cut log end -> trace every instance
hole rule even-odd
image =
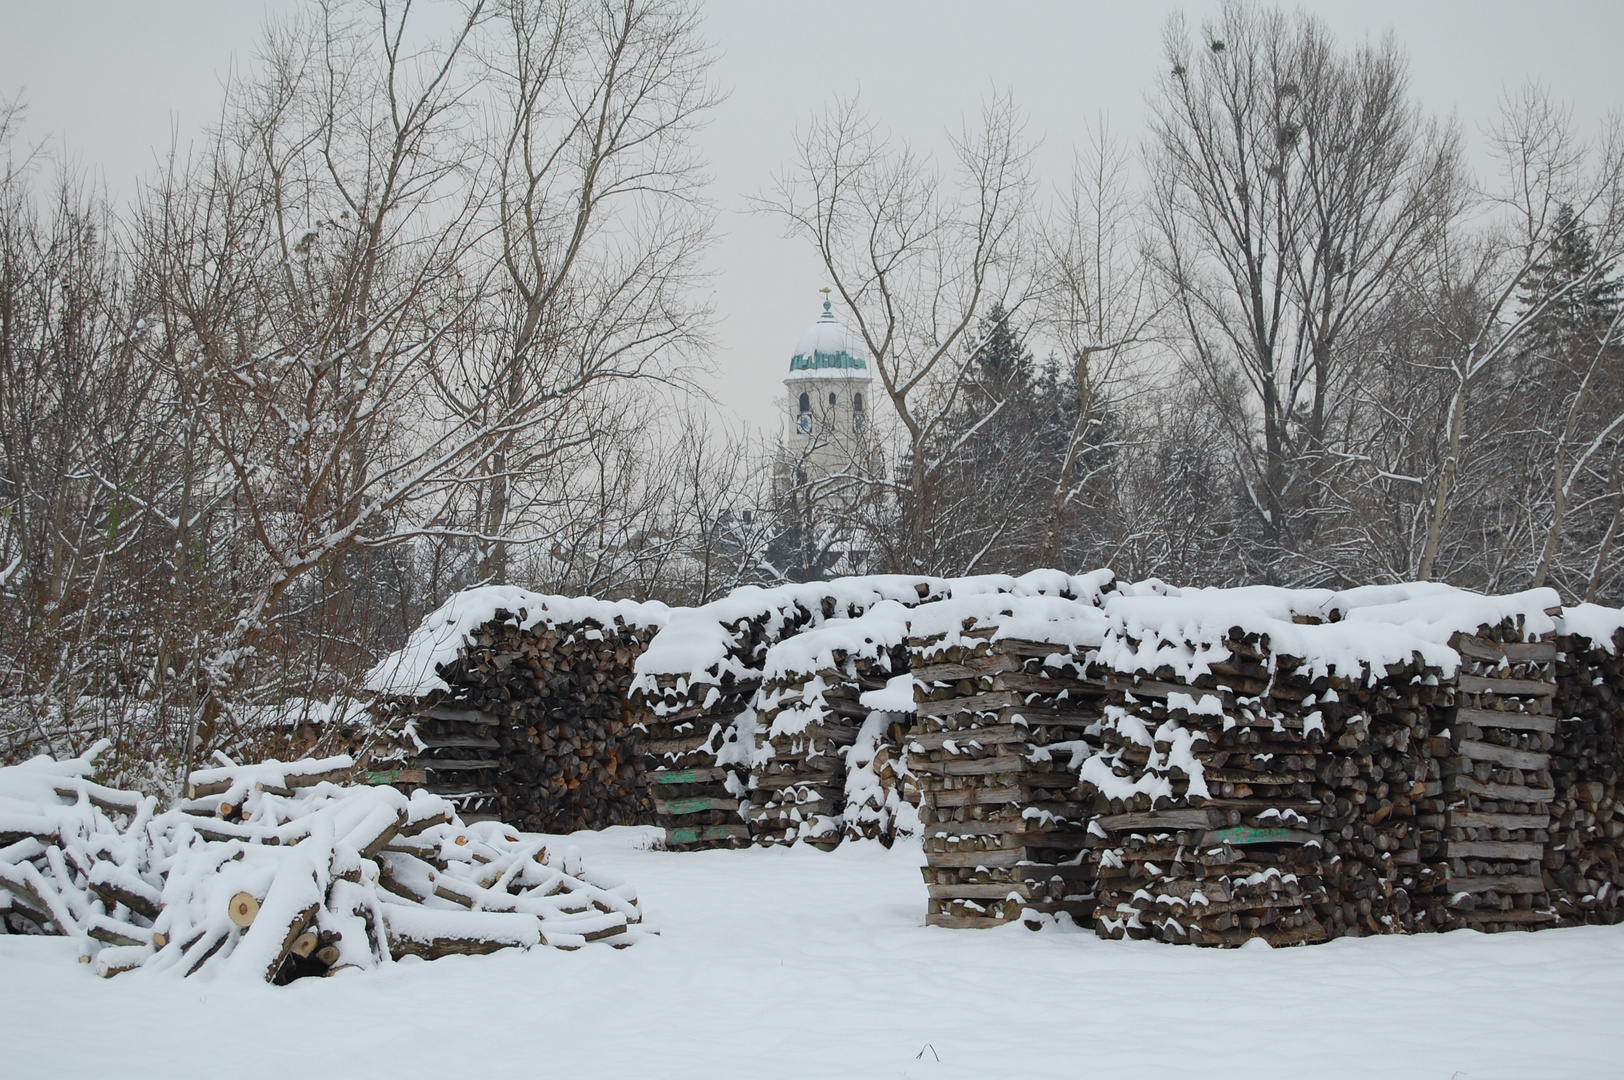
[[[232,923],[239,927],[246,928],[252,924],[260,909],[260,902],[252,894],[245,892],[239,892],[233,896],[229,902],[229,916]]]

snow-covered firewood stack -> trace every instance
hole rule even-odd
[[[386,737],[367,757],[368,777],[410,790],[419,786],[455,800],[467,817],[505,818],[531,830],[558,832],[644,822],[653,818],[625,699],[636,660],[670,615],[664,605],[549,596],[507,587],[485,587],[462,592],[424,620],[402,649],[379,663],[369,677]]]
[[[1409,933],[1441,929],[1440,891],[1445,874],[1439,860],[1439,827],[1444,809],[1441,778],[1444,761],[1432,753],[1437,746],[1431,736],[1438,710],[1448,705],[1453,691],[1444,680],[1444,667],[1413,654],[1409,661],[1391,661],[1360,678],[1334,677],[1329,692],[1337,700],[1323,702],[1329,739],[1314,792],[1322,804],[1324,875],[1330,897],[1322,910],[1331,937],[1360,936],[1369,933]]]
[[[918,780],[908,763],[907,736],[914,722],[914,688],[911,674],[894,675],[882,689],[866,691],[858,699],[868,712],[852,746],[846,751],[847,773],[845,796],[844,832],[847,839],[877,839],[888,847],[897,837],[919,835],[921,828],[918,810],[921,796]]]
[[[1624,810],[1619,783],[1624,765],[1624,660],[1624,611],[1587,604],[1566,608],[1560,621],[1557,660],[1556,730],[1551,751],[1551,768],[1556,795],[1551,805],[1550,842],[1545,851],[1544,876],[1563,923],[1617,923],[1624,914],[1619,898],[1624,887]]]
[[[1442,856],[1447,862],[1450,925],[1492,930],[1513,929],[1554,922],[1556,911],[1543,879],[1542,862],[1551,824],[1550,805],[1555,796],[1550,769],[1550,750],[1554,742],[1555,647],[1552,618],[1544,615],[1537,626],[1522,614],[1452,636],[1451,644],[1462,656],[1456,681],[1456,709],[1449,727],[1445,785],[1448,800]]]
[[[1024,918],[1036,925],[1061,913],[1085,923],[1093,912],[1093,868],[1082,859],[1091,807],[1079,787],[1077,764],[1086,754],[1085,737],[1099,725],[1103,686],[1090,664],[1105,627],[1100,611],[1089,603],[1049,596],[994,596],[944,602],[915,613],[908,645],[915,690],[915,724],[908,737],[909,766],[919,781],[928,891],[927,924],[951,927],[990,927]]]
[[[1104,749],[1084,764],[1081,776],[1102,811],[1091,827],[1100,871],[1096,932],[1109,937],[1131,936],[1207,945],[1235,945],[1255,936],[1281,945],[1325,939],[1315,906],[1325,898],[1318,874],[1322,841],[1313,784],[1326,728],[1313,686],[1330,673],[1293,661],[1283,666],[1271,648],[1270,630],[1292,625],[1294,595],[1282,590],[1202,590],[1184,594],[1158,587],[1113,598],[1106,604],[1111,626],[1100,654],[1114,692],[1101,737]]]
[[[1414,932],[1468,923],[1490,930],[1535,923],[1548,898],[1530,890],[1529,863],[1507,863],[1537,853],[1539,806],[1511,799],[1539,794],[1545,757],[1526,735],[1488,733],[1528,730],[1552,691],[1539,666],[1555,594],[1545,590],[1488,598],[1433,584],[1347,591],[1253,589],[1180,591],[1159,585],[1107,603],[1111,630],[1100,656],[1126,680],[1109,714],[1106,749],[1082,769],[1112,811],[1096,821],[1101,861],[1100,930],[1227,945],[1258,935],[1280,943],[1347,934]],[[1482,907],[1505,917],[1472,917]],[[1533,776],[1494,769],[1528,768]]]
[[[633,890],[584,873],[574,852],[548,852],[541,837],[527,836],[494,821],[465,826],[448,800],[420,791],[409,797],[389,787],[347,787],[333,781],[353,771],[351,758],[221,767],[192,773],[189,798],[160,815],[153,797],[107,788],[90,780],[101,744],[82,758],[63,761],[41,758],[0,770],[0,908],[7,931],[50,933],[80,939],[82,956],[106,977],[139,967],[183,975],[216,974],[282,983],[306,976],[373,968],[408,955],[427,958],[541,945],[572,949],[600,939],[620,946],[637,940],[641,918]]]
[[[888,812],[890,800],[883,781],[888,772],[895,791],[894,750],[884,746],[888,717],[869,724],[869,709],[860,701],[865,692],[883,690],[891,678],[907,671],[908,608],[894,601],[883,601],[855,619],[834,619],[769,648],[763,666],[764,682],[754,705],[760,728],[749,781],[748,822],[754,844],[809,843],[828,850],[842,842],[849,808],[860,836],[868,825],[876,838],[890,839]],[[858,752],[874,776],[874,785],[864,784],[860,805],[848,808],[849,757]]]
[[[744,812],[760,722],[752,705],[763,684],[767,653],[778,643],[832,620],[851,620],[885,600],[912,606],[945,596],[949,583],[938,579],[883,575],[763,588],[747,586],[707,605],[673,612],[671,622],[639,660],[629,699],[644,737],[645,767],[670,847],[682,849],[744,845],[751,837]],[[965,588],[994,590],[1016,579],[1002,578],[953,583]]]

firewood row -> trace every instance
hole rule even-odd
[[[429,619],[402,651],[378,666],[392,676],[375,702],[381,736],[365,755],[367,779],[409,792],[420,789],[453,800],[466,820],[507,820],[527,830],[558,833],[653,821],[655,811],[642,771],[627,695],[637,660],[666,619],[665,607],[546,596],[490,587],[464,592]]]
[[[1172,665],[1112,673],[1100,756],[1082,771],[1100,813],[1092,823],[1091,855],[1099,862],[1097,934],[1207,945],[1235,945],[1255,936],[1278,945],[1322,941],[1328,932],[1318,913],[1326,895],[1320,873],[1323,840],[1314,785],[1324,742],[1324,714],[1309,678],[1292,678],[1288,658],[1271,656],[1261,635],[1235,627],[1211,654],[1210,670],[1183,680]],[[1143,643],[1127,639],[1134,652]]]
[[[883,577],[842,579],[765,589],[747,586],[714,603],[674,613],[671,624],[639,661],[629,697],[646,756],[644,763],[669,848],[680,850],[746,846],[751,842],[750,783],[762,720],[755,706],[763,687],[768,653],[775,645],[827,622],[853,620],[884,601],[915,605],[943,596],[943,581],[928,579]],[[777,839],[789,832],[790,810],[780,799],[761,812],[785,823]],[[839,787],[828,794],[836,842],[839,838]],[[794,807],[795,815],[815,815],[817,803]],[[830,737],[811,736],[819,752],[840,732]],[[768,816],[757,819],[764,831]],[[844,762],[838,780],[844,784]]]
[[[807,843],[829,851],[845,839],[848,809],[855,826],[864,819],[874,837],[890,842],[884,811],[898,779],[893,746],[883,744],[892,723],[869,724],[870,709],[863,701],[863,695],[885,690],[891,680],[902,676],[911,697],[906,640],[909,610],[902,605],[886,600],[856,618],[836,619],[773,646],[764,660],[764,681],[754,704],[760,727],[752,757],[747,814],[752,843],[765,845]],[[873,785],[849,773],[849,760],[860,744]],[[856,806],[848,806],[848,788],[854,780],[866,790]]]
[[[1330,937],[1420,932],[1442,928],[1445,920],[1441,891],[1446,874],[1437,837],[1444,809],[1442,746],[1432,739],[1436,715],[1453,700],[1441,667],[1415,652],[1410,658],[1377,665],[1348,677],[1331,676],[1316,703],[1327,733],[1314,791],[1318,803],[1327,894],[1320,909]]]
[[[387,786],[347,786],[355,761],[346,757],[213,768],[191,773],[187,798],[160,814],[154,797],[106,787],[91,780],[103,743],[83,757],[59,762],[44,757],[0,771],[0,916],[6,931],[54,934],[79,940],[82,959],[106,977],[139,967],[189,976],[205,972],[284,984],[300,978],[370,968],[409,956],[427,958],[544,945],[571,950],[597,940],[624,947],[641,937],[641,916],[632,887],[586,874],[575,851],[549,852],[542,839],[494,822],[465,824],[448,800],[420,791],[409,797]]]
[[[1624,808],[1620,802],[1621,753],[1624,749],[1624,668],[1619,649],[1624,646],[1624,631],[1604,627],[1560,634],[1557,639],[1555,725],[1550,752],[1554,797],[1550,805],[1550,840],[1541,863],[1547,889],[1556,900],[1556,912],[1562,924],[1615,924],[1624,916],[1619,893],[1624,886]]]
[[[1099,633],[1098,612],[1075,603],[1065,612],[1046,598],[1006,599],[994,608],[965,613],[963,605],[944,604],[915,623],[908,645],[915,690],[914,725],[908,736],[909,767],[918,779],[928,899],[926,924],[962,928],[990,927],[1020,920],[1034,927],[1061,917],[1085,925],[1093,916],[1095,866],[1084,857],[1091,807],[1079,785],[1077,766],[1085,733],[1099,724],[1104,685],[1089,661]],[[1045,625],[1055,630],[1050,640],[1041,640]]]
[[[1554,901],[1544,882],[1542,863],[1550,838],[1550,806],[1555,796],[1549,762],[1556,726],[1554,715],[1556,645],[1552,635],[1535,636],[1510,618],[1497,625],[1480,627],[1475,635],[1456,634],[1451,643],[1462,658],[1455,680],[1456,706],[1449,728],[1449,757],[1445,780],[1448,802],[1441,853],[1447,861],[1450,926],[1494,930],[1529,928],[1555,923]]]
[[[1494,930],[1548,923],[1552,911],[1534,865],[1543,843],[1549,740],[1533,729],[1549,727],[1551,647],[1523,619],[1553,626],[1544,592],[1494,601],[1423,589],[1393,597],[1380,590],[1339,594],[1242,589],[1111,601],[1104,657],[1116,671],[1099,753],[1083,765],[1101,812],[1093,827],[1100,870],[1099,933],[1224,945],[1258,936],[1279,944],[1371,933],[1410,933],[1468,925]],[[1527,611],[1439,642],[1439,629],[1483,610],[1521,607]]]

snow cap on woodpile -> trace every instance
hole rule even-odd
[[[1554,590],[1539,589],[1503,596],[1486,596],[1435,583],[1415,583],[1338,591],[1255,586],[1225,589],[1175,589],[1156,582],[1125,586],[1103,605],[1110,629],[1100,655],[1101,662],[1123,673],[1152,673],[1169,666],[1181,680],[1190,681],[1232,655],[1224,642],[1233,636],[1261,635],[1272,653],[1301,659],[1310,677],[1334,672],[1345,677],[1380,676],[1389,664],[1405,664],[1418,653],[1426,664],[1452,676],[1461,658],[1448,644],[1452,635],[1513,619],[1532,637],[1555,629],[1555,621],[1548,612],[1560,603]]]
[[[848,658],[875,660],[907,640],[911,609],[893,600],[884,600],[856,618],[831,620],[820,626],[776,643],[765,653],[762,675],[769,680],[812,674],[836,666],[836,652]]]
[[[485,586],[456,593],[444,605],[423,619],[402,648],[376,664],[366,678],[365,689],[374,693],[417,698],[449,687],[438,674],[439,666],[454,662],[479,627],[493,620],[500,609],[511,613],[526,630],[542,625],[590,624],[608,628],[618,622],[641,629],[659,629],[670,621],[672,610],[660,602],[604,601],[589,597],[568,597],[536,593],[510,586]]]
[[[1615,633],[1624,628],[1624,609],[1608,607],[1591,603],[1584,603],[1565,608],[1557,621],[1559,634],[1581,637],[1589,640],[1593,648],[1599,648],[1611,653],[1616,653]]]
[[[684,676],[691,682],[719,684],[730,675],[735,679],[756,677],[761,656],[737,656],[748,624],[759,624],[762,638],[769,646],[782,638],[787,627],[804,620],[815,626],[825,621],[825,607],[832,609],[834,618],[850,618],[886,600],[914,606],[929,597],[946,595],[950,584],[946,579],[897,575],[872,575],[767,587],[745,586],[703,606],[674,609],[669,625],[657,635],[636,662],[634,687],[653,688],[652,677],[662,675]]]
[[[994,594],[990,595],[961,597],[920,608],[911,615],[911,636],[921,638],[943,637],[938,647],[945,648],[961,643],[962,635],[971,631],[993,628],[992,640],[1014,639],[1050,643],[1075,649],[1094,649],[1103,641],[1107,625],[1104,612],[1092,604],[1055,595]]]
[[[1104,569],[1076,576],[1053,570],[1041,570],[1018,576],[992,574],[953,579],[899,575],[857,576],[765,588],[748,585],[702,607],[674,609],[669,626],[658,634],[637,661],[634,688],[653,689],[655,676],[684,676],[692,683],[720,684],[729,674],[735,679],[758,678],[765,655],[745,657],[737,655],[742,621],[760,621],[767,648],[786,638],[785,629],[803,618],[812,628],[834,620],[850,620],[887,601],[922,611],[949,600],[991,596],[1048,597],[1075,607],[1096,607],[1116,584],[1112,572]]]

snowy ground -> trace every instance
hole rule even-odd
[[[924,927],[919,849],[859,844],[826,854],[811,850],[668,853],[639,849],[653,829],[576,835],[589,863],[629,877],[663,936],[627,950],[545,951],[402,964],[380,972],[275,987],[189,980],[139,971],[102,982],[61,940],[0,936],[0,1074],[7,1078],[281,1077],[615,1078],[1111,1077],[1413,1077],[1440,1080],[1624,1076],[1624,927],[1341,941],[1313,948],[1224,952],[1029,930],[955,931]]]

